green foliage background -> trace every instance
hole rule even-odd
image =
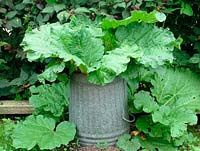
[[[195,151],[200,148],[191,145],[192,135],[187,132],[188,125],[196,124],[197,120],[195,114],[199,108],[198,91],[199,87],[200,61],[200,0],[195,0],[191,1],[187,0],[105,0],[101,1],[95,0],[5,0],[0,0],[0,99],[13,99],[17,100],[30,99],[33,105],[37,108],[36,115],[42,114],[51,118],[58,122],[64,114],[64,109],[69,104],[66,102],[58,101],[57,107],[53,107],[52,103],[43,102],[36,99],[38,97],[45,98],[44,93],[51,95],[49,92],[57,93],[63,85],[62,82],[67,80],[68,75],[75,69],[62,66],[55,66],[62,60],[49,58],[38,62],[30,62],[25,58],[26,54],[20,44],[21,43],[26,31],[33,28],[37,28],[48,23],[54,23],[58,21],[62,24],[68,22],[71,16],[87,16],[92,20],[100,20],[105,17],[117,19],[124,19],[131,16],[131,11],[142,10],[149,12],[156,10],[166,14],[166,21],[154,23],[156,26],[170,29],[178,40],[182,42],[180,49],[176,48],[173,52],[174,59],[164,71],[148,68],[148,66],[153,67],[164,64],[162,61],[152,62],[148,57],[141,60],[146,66],[132,62],[132,64],[138,73],[131,70],[129,66],[127,71],[124,75],[129,85],[129,100],[130,112],[139,113],[136,123],[136,127],[146,135],[149,140],[145,142],[138,138],[127,136],[119,140],[118,147],[126,150],[130,150],[126,143],[130,146],[135,146],[135,150],[142,148],[146,148],[155,149],[152,144],[157,147],[157,149],[165,151],[162,146],[163,144],[175,150],[174,146],[184,145],[186,150],[191,148]],[[105,43],[107,51],[111,50],[117,46],[116,40],[111,36],[114,31],[112,28],[118,26],[119,22],[113,22],[109,28],[109,19],[107,25],[101,25],[109,30],[104,37],[104,41],[109,40],[113,42]],[[116,30],[116,36],[117,40],[122,41],[127,32],[122,27]],[[44,86],[38,82],[42,79],[57,79],[54,84],[50,83]],[[169,82],[166,82],[168,78],[160,74],[165,72],[167,76],[172,77],[176,76],[182,80],[175,82],[173,78]],[[45,66],[61,74],[49,74],[47,69],[45,74],[40,74],[44,71]],[[184,101],[185,98],[192,101],[181,107],[177,109],[179,102]],[[68,96],[58,96],[54,98],[49,97],[45,100],[46,102],[49,98],[53,99],[67,100]],[[12,149],[12,141],[9,137],[7,149]],[[180,81],[189,81],[192,85],[184,84]],[[148,55],[149,46],[145,46],[145,51]],[[145,29],[145,27],[134,25],[137,29],[141,28]],[[160,90],[167,92],[160,96]],[[94,71],[94,76],[90,79],[94,81],[96,76]],[[186,85],[187,89],[182,90],[180,86],[184,87]],[[167,56],[166,59],[171,60],[172,56]],[[126,26],[126,21],[119,23]],[[154,39],[159,39],[159,36],[154,35]],[[131,32],[137,35],[137,30]],[[97,71],[103,73],[104,69]],[[169,87],[175,83],[175,87]],[[169,104],[168,100],[174,100]],[[0,148],[7,148],[0,145]],[[140,18],[140,20],[145,20],[145,18]],[[154,56],[158,53],[154,51]],[[38,92],[45,91],[43,94]],[[159,43],[157,43],[157,48],[159,47]],[[178,94],[180,89],[182,93]],[[165,138],[161,141],[158,139]],[[177,114],[177,117],[172,116]],[[189,95],[184,96],[185,93]]]

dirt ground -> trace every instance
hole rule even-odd
[[[76,151],[120,151],[120,150],[112,146],[111,146],[106,149],[100,149],[94,146],[90,146],[88,147],[82,147],[75,150]]]

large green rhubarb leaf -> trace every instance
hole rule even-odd
[[[188,70],[181,69],[177,68],[175,69],[171,68],[167,68],[164,70],[159,70],[156,75],[155,78],[151,80],[152,85],[153,83],[153,88],[151,89],[152,93],[156,98],[159,103],[164,105],[173,106],[175,105],[180,108],[185,107],[192,110],[199,109],[200,109],[200,104],[198,104],[200,97],[200,90],[199,88],[200,84],[200,80],[199,76]]]
[[[44,112],[44,111],[52,114],[53,116],[58,117],[62,115],[65,107],[68,105],[69,91],[69,84],[64,83],[66,82],[61,82],[59,83],[54,83],[51,85],[47,84],[43,85],[37,87],[33,86],[30,88],[32,95],[29,100],[30,104],[35,107],[37,112]]]
[[[139,110],[143,109],[144,112],[149,113],[150,113],[157,110],[159,107],[159,106],[156,101],[155,101],[153,97],[150,96],[149,92],[144,91],[140,91],[134,95],[134,100],[135,108]]]
[[[196,114],[200,109],[200,90],[199,88],[200,84],[200,80],[199,76],[191,72],[192,71],[176,68],[177,69],[169,68],[160,68],[155,72],[155,76],[151,80],[152,87],[151,90],[151,96],[149,92],[140,91],[135,94],[132,100],[134,104],[134,107],[140,111],[142,110],[147,113],[151,113],[153,123],[157,123],[162,124],[161,127],[167,127],[169,130],[169,132],[165,131],[167,136],[167,132],[171,137],[177,138],[183,136],[187,130],[187,125],[195,125],[197,122],[197,118]],[[158,127],[157,130],[158,133]],[[151,133],[152,135],[152,130]]]
[[[123,44],[122,44],[120,48],[117,48],[113,50],[108,52],[108,54],[104,55],[102,59],[101,60],[100,68],[97,70],[90,73],[89,72],[88,78],[89,82],[97,84],[105,85],[103,84],[109,83],[114,80],[114,78],[127,69],[127,65],[130,61],[130,58],[138,58],[143,55],[138,51],[138,47],[135,45],[129,45],[125,43]]]
[[[89,70],[85,72],[91,72],[91,71],[96,69],[98,63],[102,57],[104,53],[104,49],[102,40],[98,38],[93,37],[92,33],[88,32],[91,31],[83,28],[84,27],[80,27],[80,29],[74,29],[70,34],[70,36],[65,39],[65,46],[73,56],[76,56],[82,60],[88,69]]]
[[[159,110],[155,111],[152,116],[154,122],[159,122],[170,127],[171,129],[171,136],[174,137],[178,137],[184,134],[184,133],[187,129],[187,124],[192,125],[196,124],[197,123],[197,119],[196,112],[200,110],[200,88],[199,90],[200,82],[200,78],[195,74],[188,70],[178,69],[166,68],[166,70],[162,71],[158,71],[157,76],[152,80],[153,88],[151,89],[152,93],[156,98],[160,106]]]
[[[126,134],[119,138],[117,144],[116,142],[117,147],[123,150],[124,151],[136,151],[140,150],[149,151],[177,151],[177,147],[173,146],[173,145],[168,143],[168,142],[160,140],[161,139],[156,139],[149,137],[145,140],[142,140],[139,136],[131,137],[130,135]]]
[[[173,56],[172,52],[174,48],[175,39],[173,35],[169,30],[156,27],[156,26],[150,24],[138,23],[133,23],[135,24],[131,24],[126,27],[119,27],[116,32],[116,36],[120,43],[124,41],[125,40],[129,40],[130,43],[135,44],[137,45],[139,50],[143,53],[143,55],[138,61],[148,67],[150,66],[154,68],[164,64],[166,61],[171,62],[173,61]]]
[[[154,122],[159,122],[170,127],[170,132],[172,137],[179,137],[183,135],[187,130],[187,125],[195,125],[197,122],[197,117],[195,113],[190,110],[182,108],[183,109],[181,109],[174,107],[165,106],[161,106],[159,110],[153,113],[152,117]]]
[[[123,25],[123,26],[127,26],[129,24],[134,22],[138,22],[142,21],[146,23],[150,23],[161,22],[165,21],[166,17],[165,14],[162,13],[157,11],[153,11],[149,13],[148,13],[145,11],[133,11],[131,14],[131,16],[123,20],[118,20],[106,18],[104,20],[101,24],[101,27],[105,29],[114,28],[116,28]]]
[[[146,140],[141,140],[140,138],[140,143],[142,147],[143,148],[148,150],[149,151],[156,151],[154,150],[161,151],[178,151],[177,147],[176,147],[169,143],[165,141],[160,140],[162,139],[149,138]]]
[[[57,73],[59,73],[63,71],[65,67],[65,63],[63,62],[59,63],[61,62],[52,62],[49,64],[48,65],[43,73],[38,76],[38,78],[40,81],[44,81],[47,80],[51,82],[55,81],[57,78]]]
[[[63,144],[67,144],[70,142],[69,141],[73,140],[76,132],[75,126],[73,123],[67,122],[63,122],[59,124],[58,125],[55,130],[55,127],[56,124],[54,120],[50,118],[46,118],[41,115],[35,117],[32,115],[22,122],[17,124],[17,126],[14,131],[13,136],[13,145],[16,149],[20,148],[24,148],[29,150],[33,148],[34,146],[38,145],[41,150],[46,149],[52,149],[56,147],[58,147]]]
[[[147,135],[148,133],[148,136],[155,138],[159,138],[163,140],[168,141],[170,142],[171,138],[169,133],[170,131],[169,127],[159,123],[154,123],[152,120],[151,116],[149,115],[145,115],[138,117],[138,118],[136,122],[136,126],[138,130],[143,132]]]
[[[81,71],[86,73],[86,72],[94,70],[96,68],[96,64],[99,62],[103,55],[104,51],[103,43],[101,39],[97,37],[97,33],[93,33],[90,27],[82,24],[82,25],[74,27],[68,23],[64,24],[54,23],[40,26],[40,29],[34,29],[26,33],[21,45],[22,45],[27,53],[27,57],[29,61],[34,61],[40,59],[48,58],[51,57],[64,59],[62,60],[66,62],[72,60],[76,66],[80,67]],[[100,36],[102,32],[100,28],[98,28],[98,33]]]
[[[127,134],[126,134],[122,136],[118,139],[116,146],[121,149],[125,151],[138,151],[138,148],[139,150],[141,146],[138,138],[134,137],[136,138],[131,139],[131,136]]]

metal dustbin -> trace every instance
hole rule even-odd
[[[101,86],[89,83],[84,75],[80,74],[74,74],[71,80],[70,89],[71,93],[69,107],[69,120],[75,123],[77,127],[77,135],[81,146],[86,146],[105,143],[110,146],[115,144],[119,136],[129,132],[129,123],[123,119],[128,119],[127,94],[127,89],[126,82],[122,79],[118,77],[111,83],[104,86]]]

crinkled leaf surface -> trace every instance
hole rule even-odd
[[[54,83],[51,85],[47,84],[38,86],[39,87],[32,86],[30,89],[32,95],[29,100],[30,104],[36,108],[39,112],[46,111],[44,112],[49,112],[56,117],[58,117],[62,115],[65,107],[68,105],[69,91],[69,84],[64,82],[59,82],[61,83]]]
[[[53,26],[57,28],[57,30],[68,29],[68,27],[65,23],[62,28],[58,23],[56,24],[49,24],[41,26],[40,25],[40,30],[36,29],[32,30],[26,32],[25,36],[21,45],[23,46],[25,51],[27,51],[27,57],[29,61],[33,61],[38,59],[41,58],[46,58],[54,56],[58,56],[58,52],[60,51],[59,47],[58,49],[55,43],[55,39],[52,39],[51,34],[53,29],[52,25]],[[62,48],[64,46],[60,44]],[[62,52],[62,49],[61,50]],[[70,58],[69,59],[70,61]]]
[[[118,148],[122,149],[124,151],[139,151],[137,150],[142,149],[150,151],[156,151],[154,150],[163,151],[177,151],[177,148],[171,144],[168,143],[168,142],[156,139],[149,137],[145,140],[143,140],[139,137],[138,136],[132,137],[130,135],[126,134],[122,136],[121,136],[116,144]]]
[[[93,72],[89,73],[88,78],[89,82],[103,85],[110,82],[114,80],[114,78],[127,69],[127,65],[130,61],[130,58],[137,58],[141,56],[142,54],[138,51],[138,47],[135,45],[122,44],[122,46],[113,50],[108,52],[108,54],[104,55],[102,59],[101,60],[101,64],[99,69]]]
[[[153,121],[155,122],[159,122],[165,125],[170,127],[171,131],[171,136],[174,137],[178,137],[184,134],[184,133],[187,129],[187,124],[192,125],[196,124],[197,120],[196,111],[200,109],[200,88],[199,90],[200,82],[200,78],[195,74],[188,70],[167,68],[163,71],[159,71],[155,78],[155,79],[152,80],[153,88],[151,89],[152,93],[156,98],[160,106],[160,108],[152,114]]]
[[[129,43],[135,44],[137,45],[139,50],[143,53],[143,55],[138,61],[148,67],[149,66],[155,68],[159,66],[164,64],[166,61],[171,62],[173,61],[173,56],[172,52],[174,49],[174,44],[175,39],[173,35],[169,30],[156,27],[156,26],[150,24],[140,23],[135,23],[131,24],[126,27],[119,27],[116,32],[116,36],[120,43],[124,41],[125,40],[129,40]]]
[[[200,90],[199,88],[200,84],[200,80],[199,76],[195,74],[188,70],[184,70],[179,68],[158,68],[154,76],[150,81],[152,85],[151,91],[151,95],[147,92],[141,91],[137,92],[131,100],[134,104],[135,109],[142,110],[147,113],[152,113],[151,115],[154,125],[148,128],[146,128],[145,132],[154,137],[159,137],[159,135],[154,133],[152,128],[155,127],[155,123],[159,123],[161,127],[165,127],[170,131],[166,131],[165,134],[167,141],[168,133],[172,137],[176,138],[184,135],[187,130],[187,125],[193,125],[197,123],[197,119],[196,112],[200,110]],[[150,128],[151,129],[151,133],[147,130]],[[154,96],[155,100],[151,97]],[[157,131],[160,129],[157,127]],[[144,129],[141,130],[144,131]]]
[[[96,35],[92,33],[92,29],[86,26],[82,25],[74,27],[67,23],[62,25],[58,23],[49,24],[40,26],[40,29],[34,29],[26,33],[21,45],[22,45],[27,53],[27,57],[30,61],[34,61],[38,59],[48,58],[50,57],[63,59],[66,62],[72,60],[78,66],[83,66],[84,71],[82,72],[86,72],[92,70],[97,62],[102,58],[104,51],[103,43],[101,39],[96,37]],[[98,28],[100,33],[102,31]]]
[[[174,143],[176,146],[180,146],[184,143],[189,144],[191,144],[197,141],[198,139],[198,138],[194,136],[194,134],[190,132],[186,132],[182,137],[177,138],[174,142]],[[194,151],[196,151],[195,148]]]
[[[0,145],[0,150],[3,151],[7,151],[1,146]]]
[[[144,141],[140,139],[140,143],[142,147],[149,150],[150,151],[156,151],[154,150],[163,151],[178,151],[177,147],[173,146],[173,145],[168,143],[168,142],[163,141],[159,139],[160,140],[152,138],[148,138],[148,139]]]
[[[83,27],[87,27],[87,28],[94,37],[100,37],[104,36],[104,31],[103,33],[101,28],[99,28],[99,24],[101,21],[101,16],[99,19],[98,16],[95,20],[91,20],[90,17],[86,16],[79,15],[81,16],[73,16],[69,19],[71,19],[70,23],[70,27],[78,27],[82,26]]]
[[[93,37],[91,33],[87,30],[82,27],[79,28],[81,29],[76,29],[71,32],[70,36],[64,41],[66,48],[68,48],[70,52],[73,56],[76,56],[82,60],[86,65],[89,68],[87,72],[89,72],[95,69],[97,63],[99,62],[103,55],[104,51],[103,43],[101,39]]]
[[[165,70],[161,71],[159,70],[156,75],[155,78],[151,80],[153,87],[151,90],[153,95],[154,95],[159,103],[162,104],[170,106],[171,105],[175,105],[180,108],[185,107],[192,110],[200,109],[200,104],[197,103],[200,101],[200,90],[199,88],[200,84],[200,80],[199,76],[188,70],[186,70],[178,68],[175,69],[171,68],[165,68]]]
[[[131,136],[127,134],[124,135],[119,138],[117,143],[116,146],[124,151],[137,151],[141,146],[139,140],[136,138],[131,139]]]
[[[141,110],[139,109],[143,109],[144,112],[149,113],[150,113],[157,110],[159,107],[159,106],[156,101],[155,101],[153,97],[151,97],[149,92],[144,91],[140,91],[134,95],[134,102],[136,109]]]
[[[169,141],[171,140],[170,135],[170,131],[169,127],[166,126],[162,124],[158,123],[154,123],[152,120],[151,116],[149,115],[145,115],[141,116],[137,119],[136,124],[137,129],[145,133],[146,135],[147,133],[150,137],[154,137]]]
[[[65,67],[65,63],[63,62],[59,63],[61,62],[56,63],[58,62],[54,62],[48,65],[48,66],[42,74],[38,75],[38,79],[41,81],[43,81],[47,80],[51,82],[55,81],[57,78],[57,73],[59,73],[63,71]]]
[[[145,11],[133,11],[131,14],[131,16],[123,20],[118,20],[106,18],[104,20],[101,24],[101,27],[105,29],[114,28],[116,28],[123,25],[124,26],[126,26],[131,23],[136,22],[142,21],[146,23],[154,23],[160,21],[158,22],[162,22],[165,21],[166,17],[164,13],[156,11],[151,11],[153,12],[148,13]]]
[[[69,141],[73,140],[76,132],[75,126],[73,123],[67,122],[62,122],[55,128],[55,124],[56,124],[54,120],[50,118],[46,118],[41,115],[35,117],[31,114],[26,120],[21,123],[18,123],[18,124],[14,131],[13,136],[13,146],[16,148],[25,148],[29,150],[33,148],[37,144],[41,150],[46,149],[52,149],[56,147],[58,147],[62,144],[67,144],[70,142]]]
[[[197,122],[197,117],[195,113],[193,111],[185,109],[185,108],[180,109],[175,107],[163,106],[161,106],[159,110],[154,112],[152,116],[154,122],[159,122],[165,125],[170,127],[170,132],[172,137],[179,137],[183,135],[187,129],[187,125],[195,125]]]
[[[5,118],[1,119],[0,124],[0,151],[13,151],[14,149],[14,147],[12,145],[12,140],[11,136],[16,125],[15,125],[14,121],[13,121],[9,119],[3,119]]]

